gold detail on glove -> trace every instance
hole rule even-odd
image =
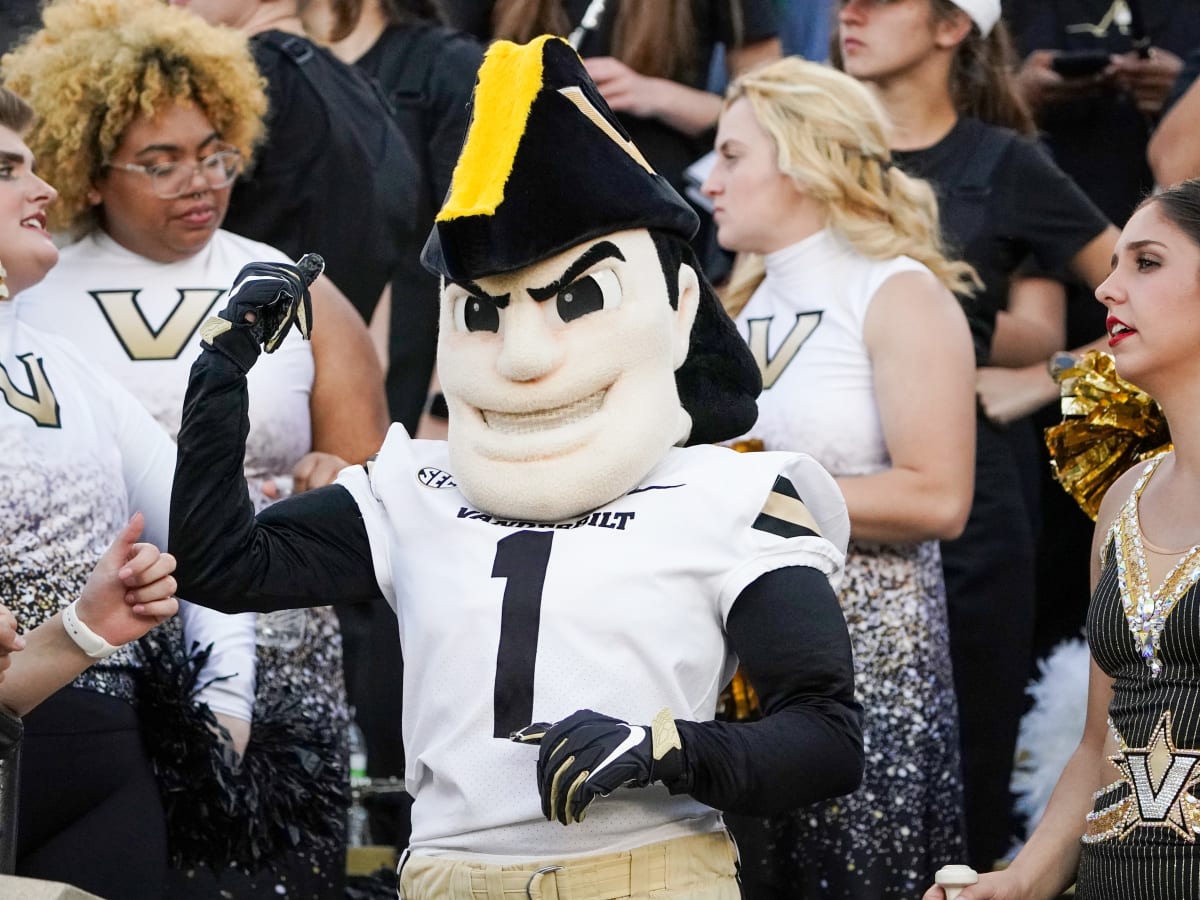
[[[1134,465],[1170,449],[1170,438],[1165,417],[1154,398],[1117,376],[1113,356],[1099,351],[1089,351],[1078,360],[1075,366],[1063,369],[1057,376],[1060,387],[1063,422],[1045,430],[1045,439],[1056,479],[1094,521],[1104,494],[1116,479]]]
[[[672,750],[682,750],[681,739],[674,719],[669,708],[664,707],[656,715],[651,724],[652,746],[652,756],[655,761],[661,760]]]
[[[9,299],[9,291],[5,283],[6,274],[7,274],[2,264],[0,264],[0,300]]]
[[[224,318],[214,316],[208,318],[202,325],[200,329],[201,338],[203,342],[212,345],[215,339],[226,332],[232,329],[232,323]]]

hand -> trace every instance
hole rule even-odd
[[[314,451],[307,454],[298,461],[293,470],[294,493],[298,493],[330,484],[334,482],[339,472],[349,466],[349,462],[334,454]]]
[[[239,758],[243,757],[251,734],[251,722],[225,713],[214,712],[215,719],[228,732],[230,739],[230,745]]]
[[[1009,870],[981,874],[977,884],[966,887],[958,895],[957,900],[1027,900],[1030,896],[1021,882]],[[945,893],[942,887],[933,886],[923,895],[922,900],[945,900]]]
[[[10,655],[21,650],[25,647],[25,639],[18,634],[18,624],[16,618],[7,607],[0,605],[0,682],[4,681],[4,673],[9,667],[11,663]]]
[[[612,57],[592,57],[583,60],[586,69],[606,102],[613,111],[625,113],[642,118],[654,118],[660,116],[657,95],[657,79],[642,75],[622,62]]]
[[[333,483],[340,471],[350,465],[346,460],[334,454],[314,451],[307,454],[297,462],[290,477],[278,476],[264,479],[261,488],[264,496],[273,500],[320,487]]]
[[[1016,80],[1027,102],[1034,108],[1067,102],[1086,96],[1095,95],[1104,84],[1112,80],[1111,67],[1096,74],[1069,78],[1063,76],[1053,69],[1053,59],[1058,51],[1042,49],[1034,51],[1027,56],[1016,73]]]
[[[1149,56],[1143,57],[1134,52],[1114,56],[1111,70],[1116,83],[1133,96],[1139,111],[1147,115],[1158,116],[1183,66],[1183,61],[1170,51],[1155,47],[1149,50]]]
[[[588,807],[596,797],[606,796],[620,786],[645,787],[655,780],[672,782],[682,774],[683,756],[678,733],[667,709],[660,711],[652,726],[633,726],[621,720],[588,710],[580,710],[557,723],[534,723],[512,734],[512,741],[540,746],[537,777],[543,815],[549,820],[557,819],[563,825],[583,821]]]
[[[272,262],[252,262],[243,267],[234,281],[225,308],[219,312],[217,320],[209,319],[202,330],[203,339],[214,348],[221,335],[239,325],[251,325],[253,337],[269,354],[279,347],[294,322],[306,340],[310,337],[312,314],[311,298],[307,286],[316,276],[308,278],[314,265],[305,262],[315,255],[309,254],[301,262],[304,267]]]
[[[1019,369],[992,367],[985,367],[977,370],[977,395],[983,410],[989,420],[1000,425],[1005,425],[1030,414],[1058,398],[1059,394],[1058,386],[1050,377],[1043,365],[1036,365]]]
[[[136,513],[102,556],[88,578],[78,602],[76,611],[81,621],[111,644],[120,645],[139,638],[178,611],[178,601],[173,597],[177,583],[171,574],[175,568],[175,558],[150,544],[136,542],[143,530],[144,519],[141,513]]]

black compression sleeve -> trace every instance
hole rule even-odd
[[[172,494],[169,547],[177,560],[178,595],[190,601],[228,612],[314,606],[379,597],[368,539],[356,502],[344,488],[333,485],[280,501],[255,518],[244,478],[242,462],[249,428],[247,386],[242,362],[233,356],[205,349],[192,367],[178,442],[178,457]]]
[[[769,572],[747,587],[737,599],[726,621],[729,639],[759,697],[764,717],[754,722],[694,722],[677,720],[686,759],[687,784],[671,785],[672,792],[685,792],[717,809],[754,815],[766,815],[848,793],[859,785],[863,771],[861,708],[853,698],[853,664],[848,631],[834,592],[824,575],[812,568],[792,567]]]

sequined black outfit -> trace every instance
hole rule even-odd
[[[1088,615],[1089,644],[1097,664],[1114,680],[1110,722],[1121,749],[1111,759],[1113,782],[1098,792],[1083,841],[1076,896],[1081,900],[1191,900],[1200,895],[1200,710],[1200,599],[1196,596],[1200,574],[1200,552],[1195,548],[1182,556],[1183,565],[1166,576],[1157,596],[1137,581],[1145,565],[1137,521],[1137,501],[1158,460],[1150,462],[1114,525],[1105,547],[1104,566]]]

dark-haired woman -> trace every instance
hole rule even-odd
[[[1063,773],[1037,829],[1011,865],[1003,872],[987,874],[960,895],[960,900],[1050,900],[1075,882],[1079,900],[1177,900],[1195,896],[1200,879],[1200,673],[1200,503],[1200,435],[1194,401],[1200,386],[1200,360],[1194,351],[1200,332],[1200,182],[1191,179],[1146,200],[1127,223],[1116,246],[1112,272],[1095,292],[1107,311],[1108,345],[1120,376],[1154,396],[1168,421],[1174,449],[1126,472],[1108,491],[1098,511],[1091,565],[1092,599],[1088,615],[1088,636],[1092,656],[1086,723],[1082,740]],[[925,900],[943,900],[941,888],[931,888]]]
[[[1069,267],[1093,287],[1105,277],[1116,231],[1090,201],[1029,137],[1033,124],[1012,83],[1010,46],[998,0],[843,0],[839,13],[834,63],[872,87],[894,123],[892,146],[895,161],[906,171],[932,182],[938,193],[947,246],[977,271],[985,286],[968,304],[976,325],[977,354],[981,366],[1027,340],[1028,321],[1006,311],[1013,275],[1031,255],[1046,272]],[[1032,434],[1026,419],[1003,428],[981,415],[977,430],[976,488],[971,515],[962,538],[943,543],[952,655],[962,731],[969,859],[978,868],[988,869],[1009,850],[1009,771],[1029,673],[1035,596],[1033,516],[1023,496],[1021,454],[1032,450]],[[1015,383],[1005,390],[1035,394],[1034,406],[1052,399],[1057,390],[1044,370],[1033,369],[1034,384]],[[983,375],[1029,379],[1027,369],[982,371]]]

